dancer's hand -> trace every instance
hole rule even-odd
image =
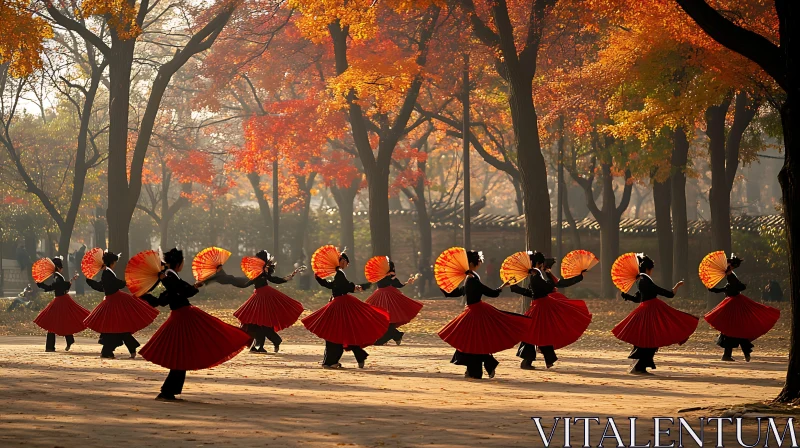
[[[196,288],[199,288],[205,285],[204,284],[203,282],[196,282],[193,286]]]
[[[509,285],[509,281],[507,281],[503,283],[499,288],[499,289],[503,289],[507,286]]]
[[[684,285],[685,282],[682,280],[677,283],[676,284],[673,288],[673,293],[675,293],[680,287]]]
[[[80,277],[80,273],[76,273],[71,279],[71,281],[73,281]]]
[[[417,278],[416,275],[411,275],[413,276],[410,276],[407,282],[407,284],[413,284]]]

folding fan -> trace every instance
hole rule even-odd
[[[266,264],[265,261],[260,258],[256,257],[243,257],[241,263],[241,269],[244,273],[248,279],[252,280],[260,276],[264,272],[264,268]]]
[[[103,267],[103,258],[104,250],[101,248],[93,248],[85,253],[85,254],[81,261],[81,270],[87,279],[94,278]]]
[[[316,250],[311,257],[311,266],[313,271],[317,277],[324,278],[334,275],[339,264],[340,253],[336,247],[332,245],[325,245]]]
[[[699,266],[699,276],[703,284],[708,288],[712,288],[718,284],[726,276],[727,264],[727,258],[724,251],[715,251],[705,256],[702,260]]]
[[[148,292],[159,280],[159,274],[162,270],[162,261],[159,252],[155,250],[149,250],[138,253],[130,259],[125,270],[125,277],[128,288],[134,296],[139,297]]]
[[[50,258],[42,258],[33,263],[32,268],[32,277],[36,283],[42,283],[55,273],[55,265]]]
[[[629,292],[638,277],[639,271],[638,259],[635,253],[626,253],[617,258],[613,264],[611,270],[612,281],[617,288],[625,293]]]
[[[532,268],[532,264],[530,258],[530,253],[523,251],[521,252],[517,252],[506,258],[503,262],[500,269],[500,277],[502,281],[511,284],[518,284],[530,275],[530,271]]]
[[[202,282],[206,280],[217,273],[217,269],[224,264],[230,258],[231,253],[224,249],[216,247],[209,247],[199,252],[194,258],[192,264],[192,273],[197,282]]]
[[[440,288],[448,293],[453,291],[461,283],[466,279],[469,266],[465,249],[460,247],[452,247],[442,252],[436,260],[434,266],[434,275],[437,283]]]
[[[599,259],[592,253],[586,250],[573,250],[564,256],[561,263],[561,274],[563,279],[572,278],[581,275],[584,270],[588,270],[590,269],[599,263]]]
[[[368,282],[374,283],[386,277],[390,269],[389,262],[389,258],[385,256],[376,256],[369,259],[365,265],[364,272],[365,272],[365,276]]]

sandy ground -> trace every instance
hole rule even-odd
[[[609,328],[632,308],[609,301],[589,302],[596,318],[586,335],[574,346],[559,351],[560,360],[554,369],[544,370],[539,359],[538,371],[520,371],[514,349],[497,354],[501,364],[495,379],[465,380],[463,368],[448,363],[453,350],[436,337],[434,330],[461,309],[454,301],[428,301],[419,318],[406,327],[407,335],[402,346],[371,347],[366,369],[358,370],[351,353],[345,353],[343,370],[333,371],[318,367],[324,344],[298,324],[282,332],[285,341],[280,354],[257,355],[246,352],[217,368],[189,373],[181,404],[154,401],[167,371],[140,358],[126,360],[124,347],[116,360],[99,360],[100,347],[94,338],[80,337],[71,352],[64,352],[61,337],[56,353],[44,353],[44,334],[33,336],[10,324],[3,327],[6,336],[0,336],[0,446],[84,447],[307,446],[543,446],[531,417],[544,417],[548,431],[554,416],[612,416],[624,421],[619,430],[628,438],[627,417],[682,416],[690,418],[718,416],[719,410],[679,412],[688,408],[723,407],[735,404],[761,402],[775,396],[781,388],[786,367],[785,348],[787,323],[782,320],[757,348],[753,362],[722,363],[719,349],[712,344],[714,332],[703,322],[689,344],[660,351],[656,359],[658,367],[653,378],[627,375],[629,347],[609,336]],[[208,303],[207,308],[230,322],[231,305]],[[639,428],[641,443],[652,437],[652,421]],[[583,425],[572,429],[573,446],[581,446]],[[166,314],[138,336],[143,344]],[[596,447],[602,428],[592,428],[592,443]],[[514,302],[500,300],[499,304],[510,310]],[[29,315],[19,314],[17,322],[29,322]],[[707,431],[706,440],[713,440],[714,434]],[[560,426],[555,438],[564,437]]]

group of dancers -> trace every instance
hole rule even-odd
[[[181,395],[187,371],[216,367],[249,347],[252,353],[264,353],[267,339],[278,353],[282,340],[278,332],[293,325],[304,311],[303,305],[270,285],[284,284],[307,267],[301,266],[285,277],[275,277],[276,261],[266,250],[241,261],[245,277],[230,276],[223,269],[226,251],[209,247],[204,266],[196,257],[191,268],[197,280],[193,285],[179,277],[185,262],[182,251],[175,248],[153,259],[154,251],[149,251],[151,266],[146,267],[146,279],[122,280],[113,272],[120,256],[96,248],[81,265],[88,285],[106,296],[90,313],[67,294],[78,274],[67,281],[60,258],[42,259],[33,266],[37,286],[56,295],[33,321],[47,332],[46,352],[55,351],[56,335],[65,337],[68,351],[74,342],[73,335],[87,328],[100,333],[101,358],[113,359],[117,348],[124,345],[133,359],[140,345],[133,335],[152,323],[160,312],[156,308],[170,306],[170,315],[138,353],[143,358],[170,370],[156,399],[172,401]],[[452,248],[440,255],[434,267],[437,283],[446,297],[465,297],[466,305],[462,312],[439,331],[439,336],[456,350],[450,362],[466,367],[465,378],[481,379],[484,371],[493,379],[499,363],[492,354],[517,346],[521,369],[533,369],[539,352],[547,369],[559,359],[555,351],[578,341],[593,319],[584,301],[567,298],[558,290],[582,282],[584,273],[596,264],[596,257],[584,250],[571,263],[571,276],[559,279],[551,270],[555,260],[539,252],[520,252],[507,259],[501,272],[502,285],[496,289],[483,284],[477,272],[484,260],[481,252]],[[369,283],[355,284],[344,274],[350,263],[347,253],[326,245],[316,252],[310,261],[318,284],[332,292],[329,303],[300,320],[306,328],[326,342],[321,367],[338,370],[344,351],[351,351],[361,369],[369,355],[364,348],[393,341],[400,346],[404,333],[398,329],[415,318],[424,305],[399,291],[417,278],[412,275],[405,284],[398,280],[394,263],[387,257],[372,257],[365,270]],[[616,262],[611,275],[625,300],[640,304],[611,331],[617,338],[632,345],[630,373],[646,375],[655,367],[654,356],[659,348],[686,342],[698,325],[699,318],[673,308],[657,297],[673,298],[682,281],[669,290],[656,285],[651,276],[656,263],[644,254],[625,254]],[[746,288],[733,272],[743,261],[734,255],[721,262],[716,254],[716,270],[703,279],[712,292],[725,292],[727,297],[704,317],[720,334],[715,342],[724,349],[723,361],[733,361],[732,350],[739,346],[748,362],[753,348],[752,341],[769,331],[778,319],[780,310],[754,302],[740,293]],[[255,290],[234,313],[241,326],[230,325],[192,305],[189,300],[210,282]],[[483,301],[481,297],[497,297],[509,284],[513,292],[532,299],[525,315],[501,310]],[[370,289],[374,283],[378,288],[363,302],[352,294]],[[725,288],[715,287],[722,278],[728,279]],[[93,256],[97,269],[86,268]],[[157,297],[154,292],[159,283],[164,288]],[[630,294],[634,283],[638,285],[636,294]],[[52,283],[43,282],[52,275]]]

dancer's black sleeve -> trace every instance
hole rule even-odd
[[[482,295],[492,298],[496,298],[497,297],[501,294],[502,290],[501,288],[491,288],[484,284],[478,279],[477,280],[480,285]]]
[[[561,279],[557,281],[553,278],[550,279],[554,281],[555,286],[558,287],[564,288],[575,285],[583,280],[583,275],[581,274],[577,276],[567,279]],[[547,273],[550,274],[552,277],[552,273]]]
[[[630,301],[636,303],[641,303],[641,295],[638,291],[636,295],[632,295],[622,292],[624,293],[621,293],[622,298],[626,301]]]
[[[517,294],[532,298],[534,297],[533,292],[531,289],[522,287],[518,285],[511,285],[510,288],[511,291]]]
[[[333,289],[333,283],[330,281],[326,279],[321,278],[315,275],[315,280],[323,287],[329,289]]]
[[[93,289],[100,292],[104,292],[103,286],[101,282],[91,279],[86,278],[86,281],[87,285],[91,287]]]
[[[449,293],[440,288],[440,290],[444,295],[446,297],[461,297],[465,295],[465,290],[464,286],[460,286],[455,289]]]

